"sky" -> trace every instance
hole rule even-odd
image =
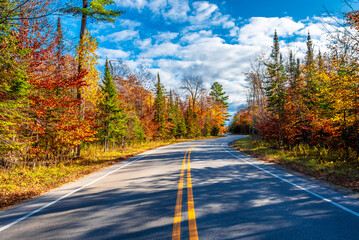
[[[292,48],[296,53],[296,57],[302,57],[306,47],[305,42],[309,31],[316,51],[324,51],[329,42],[327,38],[327,32],[334,20],[327,16],[327,11],[336,15],[347,10],[346,6],[342,0],[298,0],[294,1],[284,0],[209,0],[205,1],[187,0],[115,0],[115,7],[126,12],[113,23],[93,23],[89,25],[89,30],[99,41],[98,54],[102,65],[105,58],[122,60],[130,66],[135,67],[143,62],[155,75],[158,71],[167,90],[179,88],[182,75],[202,75],[207,90],[215,82],[222,84],[225,92],[229,95],[229,113],[233,114],[238,107],[246,103],[247,93],[247,83],[245,79],[245,73],[249,71],[251,60],[262,54],[268,54],[271,48],[274,30],[277,30],[280,40],[280,45],[284,55]],[[76,33],[81,20],[65,20],[65,26]]]

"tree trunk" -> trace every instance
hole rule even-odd
[[[80,33],[79,48],[79,55],[78,70],[78,74],[80,74],[82,70],[83,54],[83,48],[82,50],[83,45],[83,41],[86,29],[87,21],[87,16],[86,14],[82,14],[81,25]],[[79,104],[79,109],[80,117],[81,119],[82,106],[82,102],[81,87],[77,87],[77,98],[80,103]],[[77,147],[77,152],[76,154],[78,159],[80,157],[81,149],[81,145],[80,143]],[[88,0],[83,0],[83,9],[88,8]]]

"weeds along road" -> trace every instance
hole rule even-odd
[[[0,212],[0,239],[170,239],[287,239],[359,239],[359,202],[351,199],[280,169],[232,150],[227,144],[242,136],[227,136],[222,138],[181,143],[163,147],[142,154],[53,191],[40,197]]]

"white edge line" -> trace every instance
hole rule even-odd
[[[39,208],[8,224],[0,228],[0,232],[30,217],[40,211],[52,205],[69,196],[93,184],[121,169],[145,157],[158,150],[158,148],[150,153],[141,156],[125,164],[106,174],[81,187],[72,191],[53,201]]]
[[[335,206],[358,217],[359,217],[359,213],[352,210],[342,205],[324,197],[311,191],[292,182],[281,177],[262,168],[257,165],[250,162],[246,160],[241,158],[237,155],[236,155],[229,151],[224,148],[224,145],[225,143],[222,144],[222,149],[226,151],[226,152],[239,159],[262,171],[266,172],[266,173],[275,177],[306,192],[318,198]]]

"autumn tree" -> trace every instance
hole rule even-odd
[[[26,106],[26,96],[29,91],[29,87],[26,70],[28,65],[27,61],[22,61],[23,57],[31,50],[27,48],[21,48],[20,40],[16,36],[16,32],[13,30],[16,23],[13,19],[19,16],[19,12],[14,10],[16,6],[14,1],[6,0],[2,0],[0,7],[0,91],[0,160],[6,158],[8,153],[18,149],[23,145],[24,141],[19,133],[21,124],[27,121],[27,115],[23,108]]]
[[[66,7],[59,10],[66,14],[71,14],[74,16],[81,16],[81,23],[79,39],[78,62],[78,73],[80,74],[84,67],[85,55],[83,54],[85,50],[84,48],[85,44],[85,38],[87,27],[87,22],[88,18],[96,22],[114,22],[116,17],[118,17],[125,12],[117,10],[110,9],[106,9],[106,7],[113,4],[115,2],[112,0],[82,0],[82,6],[80,7],[73,5],[71,1],[66,3]],[[80,86],[77,90],[77,99],[82,102],[82,91]],[[77,148],[77,155],[80,155],[81,146],[79,145]],[[81,112],[83,111],[81,107],[83,106],[81,103],[79,110]]]
[[[85,69],[87,73],[84,79],[87,85],[83,87],[79,90],[81,93],[82,99],[82,105],[81,110],[83,115],[87,112],[93,115],[102,97],[99,86],[100,80],[100,73],[97,69],[97,62],[99,58],[96,53],[98,47],[98,43],[96,39],[92,37],[88,30],[86,32],[80,46],[77,47],[76,59],[78,65],[82,64],[84,71]],[[81,63],[81,55],[83,58],[82,63]]]

